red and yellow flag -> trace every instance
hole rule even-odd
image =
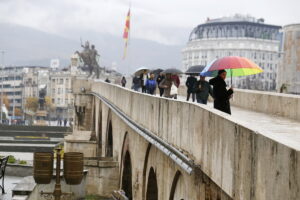
[[[130,9],[129,9],[126,19],[125,27],[124,29],[123,38],[125,42],[125,45],[123,59],[127,58],[126,57],[127,49],[129,37],[130,25]]]

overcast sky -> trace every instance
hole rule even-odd
[[[214,18],[232,15],[236,13],[243,14],[248,14],[258,18],[264,18],[267,24],[284,25],[294,23],[300,23],[300,0],[208,0],[131,0],[132,21],[131,38],[137,38],[148,39],[167,44],[184,44],[189,36],[184,34],[189,32],[197,25],[204,22],[207,17]],[[27,26],[48,32],[65,36],[80,37],[76,34],[79,30],[101,32],[122,36],[126,16],[129,6],[130,1],[126,0],[0,0],[0,22],[12,23]]]

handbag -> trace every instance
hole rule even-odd
[[[176,84],[172,84],[170,92],[170,95],[177,95],[178,93],[178,88],[174,85]]]

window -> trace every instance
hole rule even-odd
[[[59,80],[59,84],[63,84],[63,82],[64,82],[62,78]]]
[[[54,104],[55,103],[55,99],[53,97],[52,99],[52,103]]]
[[[61,101],[60,100],[62,99],[58,98],[57,100],[57,104],[60,104]]]
[[[52,93],[54,96],[55,92],[55,89],[52,89]]]
[[[58,88],[58,94],[61,94],[61,88]]]

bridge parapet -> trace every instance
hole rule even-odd
[[[234,89],[234,97],[231,101],[231,105],[237,106],[246,109],[250,110],[279,116],[287,118],[294,120],[300,121],[300,95],[287,94],[272,92],[261,91],[241,89]],[[186,96],[186,90],[187,92],[186,86],[180,86],[179,92],[181,96]]]
[[[295,149],[286,144],[283,144],[277,140],[271,139],[260,133],[252,131],[250,127],[246,127],[233,120],[230,116],[205,106],[197,105],[185,102],[155,97],[134,92],[114,85],[101,82],[96,82],[92,84],[91,91],[101,95],[107,99],[114,105],[123,111],[129,117],[137,123],[154,133],[161,138],[179,149],[187,153],[197,164],[201,165],[201,169],[218,185],[230,196],[235,199],[297,199],[300,195],[300,155],[299,148]],[[236,100],[242,97],[235,97]]]

